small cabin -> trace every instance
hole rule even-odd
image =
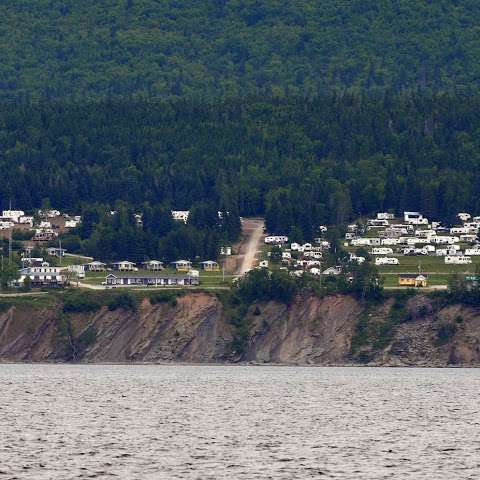
[[[91,262],[86,264],[85,266],[86,270],[90,271],[91,272],[102,272],[106,270],[106,264],[102,262],[98,261],[93,261]]]
[[[186,260],[178,260],[172,263],[175,267],[177,271],[187,271],[191,270],[192,264],[190,261]]]
[[[403,274],[398,276],[398,282],[399,286],[411,287],[418,288],[423,287],[427,287],[428,283],[427,277],[421,274]]]
[[[209,260],[201,262],[202,269],[205,271],[218,271],[219,269],[219,265],[217,262]]]
[[[128,261],[124,260],[126,261],[121,261],[112,263],[112,267],[114,270],[121,271],[132,271],[136,270],[135,263]]]
[[[152,271],[159,271],[163,269],[163,262],[156,260],[150,260],[142,263],[142,267],[147,270]]]

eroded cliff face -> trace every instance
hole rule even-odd
[[[289,305],[270,302],[252,306],[246,317],[247,333],[240,352],[234,350],[232,342],[238,332],[230,322],[222,304],[216,296],[199,292],[185,295],[170,303],[151,305],[148,299],[143,300],[137,311],[109,310],[105,307],[92,314],[63,314],[60,307],[34,309],[26,305],[13,306],[0,314],[0,361],[41,362],[46,361],[117,362],[239,362],[332,365],[350,364],[443,366],[448,365],[480,365],[480,310],[458,305],[437,309],[427,297],[419,296],[411,298],[405,305],[406,319],[394,325],[380,349],[374,341],[364,337],[362,346],[354,351],[351,346],[358,334],[358,323],[368,315],[369,321],[380,327],[389,320],[394,300],[389,300],[368,310],[353,297],[336,295],[320,299],[313,296],[299,296]]]

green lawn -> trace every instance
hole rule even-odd
[[[469,273],[475,273],[476,268],[480,266],[480,256],[471,256],[473,264],[465,265],[449,265],[445,264],[444,257],[424,256],[395,256],[399,259],[400,265],[382,265],[377,267],[380,273],[417,273],[419,264],[422,272],[429,273],[440,273],[447,274],[468,272]]]
[[[79,265],[88,263],[92,261],[85,257],[81,256],[71,256],[70,255],[62,257],[60,264],[60,259],[56,258],[55,259],[55,264],[58,265],[64,266],[75,265]]]

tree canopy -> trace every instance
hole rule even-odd
[[[0,4],[0,48],[3,54],[0,69],[0,96],[10,98],[96,98],[110,96],[210,99],[251,95],[314,95],[331,90],[425,89],[467,91],[477,88],[480,75],[480,47],[477,28],[480,18],[480,2],[473,0],[204,0],[60,0],[3,0]]]

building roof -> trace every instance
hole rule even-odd
[[[131,272],[127,273],[119,274],[109,273],[106,277],[125,278],[135,278],[158,279],[183,279],[187,278],[189,279],[194,278],[198,278],[198,277],[186,274],[184,275],[175,275],[157,274],[153,273],[135,272]]]
[[[407,274],[399,274],[400,279],[401,278],[415,279],[422,280],[426,280],[428,277],[426,275],[420,274],[409,274],[405,273]]]
[[[126,264],[135,265],[135,263],[127,260],[125,260],[123,261],[113,262],[112,265]]]

